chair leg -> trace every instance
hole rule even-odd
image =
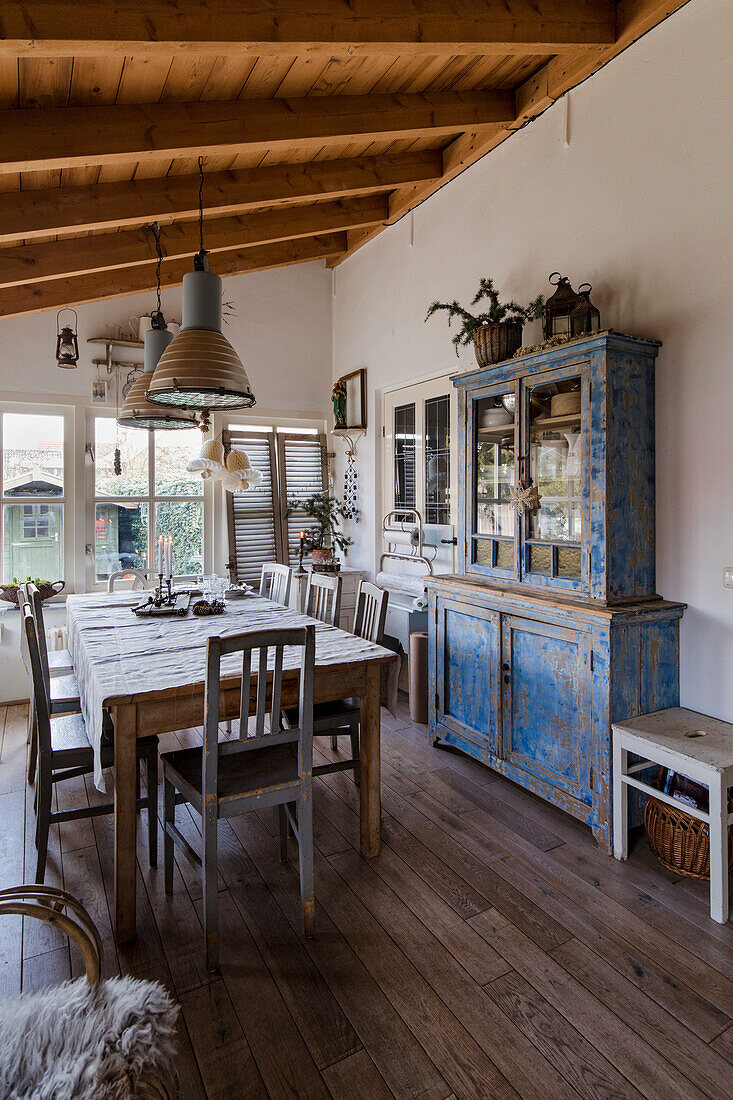
[[[148,826],[149,861],[152,868],[157,866],[158,837],[157,824],[158,776],[158,755],[157,746],[153,745],[147,752],[146,761],[147,804]]]
[[[298,808],[299,856],[300,877],[304,932],[306,938],[313,938],[315,931],[315,906],[312,794],[312,786],[308,783],[307,790],[302,792]]]
[[[205,811],[202,819],[203,833],[203,872],[204,930],[207,971],[217,970],[219,966],[218,888],[218,843],[216,811],[212,814]]]
[[[35,778],[37,759],[37,748],[38,744],[37,737],[37,727],[35,711],[35,707],[31,703],[31,709],[29,725],[29,744],[28,767],[28,783],[32,784]]]
[[[37,828],[36,837],[37,849],[36,884],[43,884],[45,876],[51,811],[52,787],[50,771],[43,767],[39,769],[37,792]]]
[[[287,862],[288,855],[287,844],[289,823],[284,803],[277,806],[278,833],[280,862],[283,863]]]
[[[331,734],[331,750],[335,752],[338,748],[338,736],[335,734]]]
[[[361,770],[360,758],[359,735],[358,728],[353,728],[350,732],[351,752],[353,761],[355,761],[353,771],[355,785],[360,786]]]
[[[164,776],[164,860],[165,892],[170,896],[173,892],[173,878],[174,846],[173,838],[167,832],[167,825],[175,823],[175,788],[168,778]]]

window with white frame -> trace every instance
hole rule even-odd
[[[29,577],[44,580],[65,579],[66,560],[64,536],[69,489],[65,458],[67,445],[67,417],[62,413],[40,413],[20,411],[0,411],[0,435],[2,451],[2,463],[0,471],[0,497],[2,501],[2,521],[0,529],[3,580],[7,583]]]
[[[199,429],[148,431],[118,426],[113,418],[99,416],[94,419],[93,549],[96,582],[104,581],[113,571],[128,568],[155,569],[154,548],[160,535],[173,539],[173,571],[176,576],[192,576],[204,571],[204,489],[200,475],[186,473],[186,464],[199,453],[202,438]],[[119,474],[115,469],[115,450],[119,450]]]

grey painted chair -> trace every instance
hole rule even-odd
[[[338,574],[328,574],[310,573],[308,579],[304,607],[305,614],[333,626],[338,626],[340,611],[342,583],[342,577]]]
[[[151,587],[150,581],[148,575],[145,571],[134,568],[129,568],[112,572],[108,578],[108,584],[107,591],[111,593],[115,590],[116,582],[120,580],[132,578],[132,583],[129,590],[136,590],[147,589]]]
[[[278,563],[264,563],[262,567],[259,595],[270,599],[279,604],[287,606],[289,602],[292,578],[292,571],[289,566]]]
[[[313,737],[328,735],[331,739],[331,750],[338,751],[338,737],[349,736],[352,755],[349,759],[327,763],[313,767],[313,776],[345,770],[353,770],[355,783],[360,784],[360,753],[359,746],[360,700],[356,698],[316,704],[314,710]],[[388,601],[388,592],[371,583],[362,581],[359,587],[353,634],[382,645]],[[288,726],[297,716],[289,709],[285,714]]]
[[[46,633],[40,593],[34,583],[27,581],[20,586],[21,611],[25,602],[30,608],[36,629],[41,665],[46,686],[50,715],[60,715],[78,713],[80,708],[79,686],[73,671],[73,664],[69,673],[52,675],[50,656],[47,648]],[[35,705],[31,694],[31,704],[29,716],[29,737],[28,782],[34,782],[37,757],[37,727]],[[68,662],[71,666],[71,658],[68,654]]]
[[[43,670],[36,626],[30,606],[26,603],[22,609],[23,623],[30,659],[33,696],[35,705],[38,759],[38,781],[36,791],[36,841],[37,851],[36,884],[44,882],[49,829],[51,824],[112,813],[114,809],[113,803],[92,806],[86,805],[62,811],[51,811],[54,784],[94,771],[94,755],[83,717],[79,713],[54,716],[50,715],[47,685]],[[157,864],[157,736],[139,739],[136,746],[139,761],[145,762],[147,777],[147,797],[138,799],[138,807],[148,809],[149,852],[151,867]],[[114,745],[108,740],[102,747],[102,767],[113,767]]]
[[[266,630],[209,639],[205,688],[204,746],[163,753],[165,890],[170,895],[173,889],[173,844],[179,845],[203,875],[206,965],[209,970],[218,968],[219,948],[218,907],[218,820],[268,806],[277,806],[280,859],[286,862],[288,823],[298,841],[301,895],[305,936],[314,934],[315,906],[313,861],[312,790],[312,738],[315,647],[315,626]],[[242,683],[239,740],[218,743],[221,658],[242,653]],[[280,730],[283,647],[301,648],[298,720],[287,730]],[[175,825],[175,806],[187,802],[202,818],[201,854],[193,848]],[[255,696],[251,688],[252,650],[258,650]],[[248,734],[249,703],[256,698],[254,734]],[[268,674],[268,650],[273,649],[272,674]]]

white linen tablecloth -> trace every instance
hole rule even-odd
[[[140,603],[144,593],[129,592],[70,595],[67,599],[68,644],[79,686],[82,712],[95,756],[94,782],[100,792],[105,790],[100,751],[104,709],[108,700],[125,695],[138,695],[204,682],[208,637],[232,635],[254,630],[302,626],[313,622],[316,627],[316,667],[395,655],[384,648],[258,596],[228,602],[225,614],[203,618],[198,616],[143,618],[135,616],[131,609]],[[381,703],[396,714],[399,663],[396,658],[382,666]],[[222,661],[222,674],[241,672],[241,656],[233,655]],[[285,669],[299,667],[300,655],[285,647],[283,663]]]

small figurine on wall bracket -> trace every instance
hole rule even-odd
[[[347,427],[346,412],[347,387],[344,379],[338,379],[334,385],[332,391],[332,400],[334,416],[334,430],[344,429]]]

